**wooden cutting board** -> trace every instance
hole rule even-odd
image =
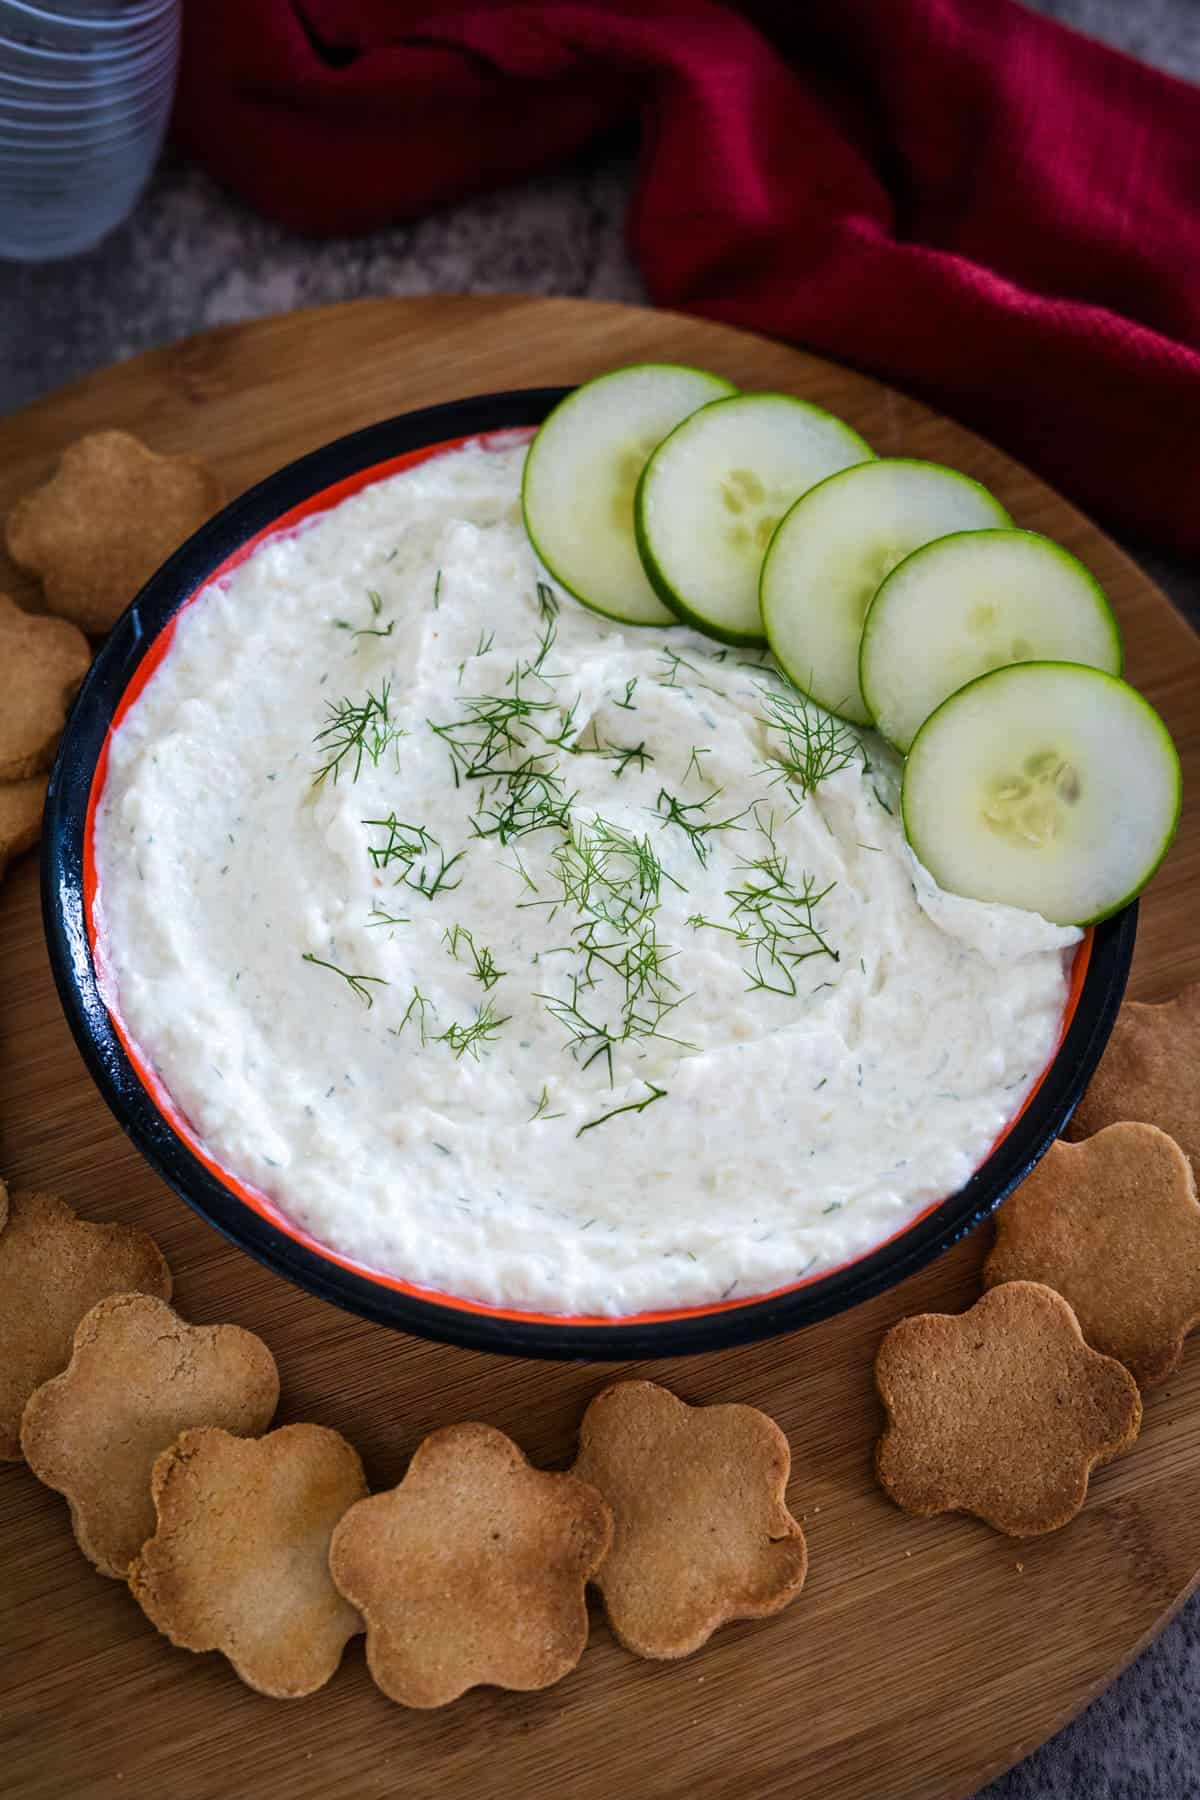
[[[327,1689],[304,1702],[274,1703],[243,1689],[220,1656],[192,1657],[157,1637],[123,1587],[97,1576],[75,1551],[63,1502],[17,1466],[0,1467],[0,1788],[14,1799],[161,1800],[306,1800],[329,1796],[526,1800],[809,1795],[825,1800],[950,1800],[969,1794],[1064,1724],[1140,1649],[1193,1588],[1200,1573],[1200,1343],[1175,1379],[1149,1397],[1143,1437],[1128,1456],[1096,1477],[1087,1509],[1061,1533],[1020,1545],[964,1517],[910,1521],[873,1487],[870,1454],[881,1423],[870,1367],[882,1331],[907,1311],[964,1308],[975,1296],[986,1231],[879,1301],[788,1338],[692,1360],[639,1366],[692,1401],[743,1400],[767,1409],[788,1433],[795,1457],[791,1504],[807,1523],[812,1569],[801,1599],[776,1620],[728,1627],[696,1656],[675,1665],[639,1662],[615,1645],[599,1613],[578,1671],[539,1696],[480,1691],[432,1715],[394,1708],[371,1685],[358,1639]],[[458,297],[358,302],[220,330],[107,370],[0,424],[0,510],[50,473],[61,446],[90,428],[124,426],[163,451],[204,453],[234,492],[329,438],[395,412],[482,390],[580,380],[628,360],[669,359],[708,365],[743,386],[788,389],[845,415],[883,453],[935,458],[970,472],[994,490],[1022,524],[1051,533],[1087,560],[1111,595],[1126,633],[1129,676],[1167,716],[1192,783],[1200,781],[1200,644],[1153,585],[1099,531],[1030,474],[968,432],[862,377],[769,341],[671,314],[563,300]],[[620,1369],[502,1360],[423,1343],[353,1319],[291,1288],[227,1245],[163,1187],[120,1133],[87,1076],[59,1012],[43,947],[32,857],[11,874],[0,896],[0,1166],[11,1182],[58,1188],[89,1217],[133,1219],[155,1232],[174,1266],[178,1306],[195,1321],[232,1320],[261,1332],[282,1365],[282,1421],[311,1419],[342,1429],[362,1450],[373,1487],[393,1485],[422,1435],[437,1425],[478,1416],[512,1433],[539,1462],[566,1462],[584,1403]],[[1144,903],[1132,992],[1159,999],[1200,974],[1200,813],[1189,809],[1175,850]],[[0,584],[30,603],[34,593],[0,557]]]

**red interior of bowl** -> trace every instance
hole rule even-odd
[[[106,781],[111,737],[171,648],[178,617],[205,589],[224,580],[267,538],[292,530],[369,485],[478,438],[449,439],[369,467],[325,489],[289,511],[230,554],[184,604],[151,645],[121,698],[98,758],[90,790],[84,838],[84,901],[89,943],[102,990],[106,985],[95,919],[97,883],[94,840],[97,806]],[[556,1315],[488,1305],[421,1287],[342,1255],[320,1242],[289,1218],[265,1192],[228,1171],[213,1158],[114,1008],[109,1006],[113,1026],[140,1081],[161,1115],[201,1162],[232,1194],[276,1229],[329,1262],[386,1288],[464,1312],[533,1323],[581,1326],[613,1326],[613,1315]],[[641,1324],[679,1320],[733,1311],[791,1292],[827,1278],[835,1269],[826,1269],[771,1291],[698,1306],[649,1311],[623,1317]],[[991,1148],[1008,1136],[1035,1096],[1074,1016],[1090,962],[1093,934],[1089,930],[1075,953],[1065,1011],[1054,1051],[1018,1112]],[[939,1199],[928,1206],[866,1255],[902,1236],[943,1204]],[[533,433],[496,433],[497,442],[511,444]]]

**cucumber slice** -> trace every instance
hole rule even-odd
[[[914,552],[883,581],[868,613],[863,632],[859,668],[861,691],[881,733],[901,750],[907,750],[922,723],[947,696],[986,671],[1026,660],[1060,660],[1086,664],[1116,675],[1122,671],[1122,647],[1118,625],[1102,589],[1082,563],[1056,543],[1036,533],[1015,528],[950,535]]]
[[[1046,661],[1015,664],[979,677],[943,702],[919,729],[904,767],[901,802],[905,833],[915,853],[941,887],[956,894],[1030,909],[1061,925],[1093,924],[1119,909],[1148,882],[1171,844],[1179,819],[1182,780],[1179,758],[1165,725],[1151,706],[1120,678],[1082,665]]]
[[[644,363],[620,369],[578,387],[547,416],[529,449],[523,474],[522,502],[525,527],[538,557],[558,583],[588,607],[622,623],[659,626],[677,622],[647,582],[634,538],[633,497],[649,454],[678,423],[705,403],[736,392],[732,384],[717,376],[686,366]]]
[[[635,514],[638,547],[652,587],[674,614],[706,634],[737,645],[762,642],[763,631],[758,602],[758,577],[763,555],[779,519],[801,494],[833,472],[874,458],[869,445],[845,423],[819,408],[784,394],[746,394],[714,401],[677,426],[648,460],[636,493]]]
[[[909,459],[882,459],[842,470],[809,491],[787,512],[771,540],[760,574],[760,603],[767,639],[778,663],[793,683],[825,708],[859,724],[870,723],[872,715],[859,686],[859,650],[864,618],[881,580],[917,547],[948,534],[1010,524],[1009,515],[985,488],[970,478],[940,465]]]

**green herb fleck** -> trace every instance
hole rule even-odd
[[[329,970],[339,975],[369,1010],[372,1006],[374,998],[369,989],[369,985],[389,985],[384,978],[350,974],[330,962],[324,960],[311,953],[302,953],[302,960],[313,965]]]
[[[668,1090],[658,1087],[653,1083],[648,1081],[644,1083],[650,1091],[643,1100],[625,1103],[580,1126],[575,1137],[582,1136],[585,1132],[603,1124],[624,1113],[630,1112],[641,1113],[657,1101],[667,1096]]]
[[[336,783],[346,761],[353,759],[351,779],[358,780],[365,760],[377,767],[385,751],[404,735],[402,729],[392,723],[390,712],[390,683],[384,680],[377,694],[369,690],[361,703],[347,699],[326,703],[327,721],[314,739],[327,760],[313,776],[313,785],[319,785],[331,772]]]
[[[548,1086],[543,1085],[537,1106],[527,1122],[548,1121],[565,1117],[565,1112],[549,1112]]]
[[[480,1059],[483,1049],[491,1045],[503,1025],[509,1021],[510,1015],[496,1016],[490,1002],[486,1002],[477,1011],[474,1019],[467,1024],[453,1023],[434,1040],[447,1043],[459,1061],[467,1052],[476,1060]]]

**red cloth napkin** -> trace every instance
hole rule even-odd
[[[407,217],[551,166],[621,120],[641,118],[643,157],[628,237],[653,299],[785,338],[881,375],[984,431],[1104,518],[1179,550],[1200,550],[1200,92],[1003,0],[807,0],[649,0],[406,4],[404,0],[193,0],[187,8],[176,139],[231,187],[294,229],[341,233]]]

